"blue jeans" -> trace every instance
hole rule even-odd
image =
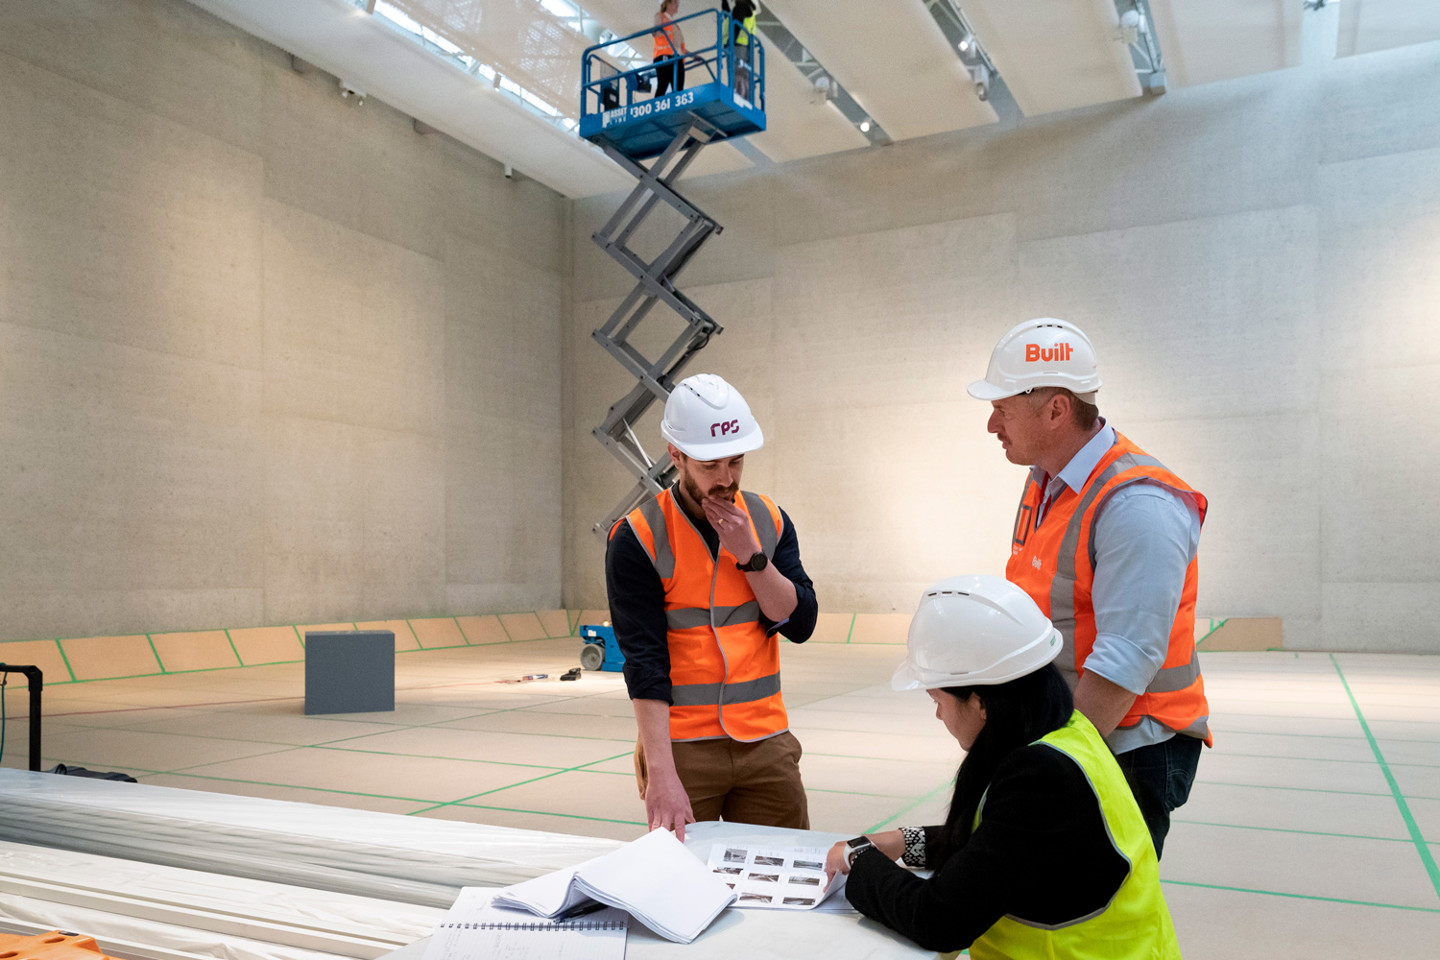
[[[1164,840],[1170,826],[1170,813],[1187,801],[1194,779],[1203,742],[1191,736],[1177,735],[1164,742],[1143,747],[1118,755],[1116,759],[1130,785],[1155,846],[1157,858],[1161,856]]]

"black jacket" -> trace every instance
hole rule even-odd
[[[1044,744],[1030,744],[1002,760],[985,797],[980,825],[961,849],[937,867],[931,879],[920,878],[872,849],[856,858],[845,891],[855,908],[928,949],[946,952],[965,948],[1006,914],[1039,924],[1054,925],[1083,918],[1107,905],[1127,876],[1130,864],[1112,845],[1097,797],[1079,765],[1067,755]],[[928,848],[932,849],[940,828],[927,828]]]

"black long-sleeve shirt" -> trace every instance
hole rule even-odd
[[[608,543],[606,558],[606,578],[612,626],[625,659],[623,673],[631,699],[652,699],[672,703],[669,654],[663,585],[649,556],[628,523],[622,522]],[[818,602],[812,583],[802,566],[795,527],[782,508],[781,515],[783,528],[770,563],[796,587],[797,606],[788,619],[778,625],[778,633],[796,643],[804,642],[812,635],[818,616]],[[703,539],[713,559],[719,555],[719,535],[707,521],[688,518]],[[777,625],[761,615],[761,622],[769,633],[777,632]]]
[[[1112,845],[1097,797],[1079,764],[1065,754],[1041,743],[1017,749],[1002,762],[988,788],[981,823],[966,843],[925,880],[871,849],[856,858],[846,886],[846,897],[862,914],[877,920],[925,948],[945,952],[964,949],[1006,914],[1038,924],[1055,925],[1083,918],[1107,905],[1128,875],[1128,863]],[[927,855],[939,830],[927,827]]]

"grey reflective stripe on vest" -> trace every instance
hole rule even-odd
[[[657,496],[640,505],[638,509],[650,528],[654,549],[653,563],[661,579],[672,579],[675,574],[676,561],[670,545],[664,511]],[[765,502],[759,495],[748,492],[742,492],[747,509],[754,523],[762,551],[772,559],[778,545],[779,531]]]
[[[1056,663],[1061,672],[1071,677],[1078,675],[1074,650],[1075,614],[1075,587],[1078,577],[1075,561],[1082,527],[1086,516],[1106,485],[1118,475],[1136,467],[1154,467],[1167,470],[1159,460],[1151,456],[1123,453],[1088,483],[1073,513],[1061,542],[1051,589],[1051,618],[1064,639],[1064,647]],[[1192,649],[1191,659],[1187,664],[1158,671],[1145,691],[1150,693],[1173,692],[1185,689],[1200,676],[1198,656]],[[1091,523],[1087,552],[1093,566],[1095,551],[1094,539],[1097,524]],[[1138,476],[1109,490],[1106,496],[1131,483],[1152,480],[1149,476]]]
[[[1159,670],[1147,688],[1147,693],[1170,693],[1186,689],[1200,677],[1200,668],[1197,653],[1192,646],[1191,659],[1185,664]]]
[[[769,558],[773,558],[778,542],[780,532],[777,527],[766,503],[758,494],[742,492],[746,507],[756,530],[762,551]],[[750,558],[738,558],[744,561]]]
[[[681,629],[712,626],[712,612],[714,616],[714,627],[720,627],[743,623],[759,622],[760,616],[760,609],[757,601],[750,601],[741,605],[732,607],[700,608],[674,608],[666,611],[667,626],[671,629]]]
[[[1051,582],[1050,618],[1063,637],[1063,649],[1056,661],[1057,669],[1071,679],[1079,674],[1075,661],[1075,588],[1077,581],[1075,558],[1081,528],[1085,517],[1105,484],[1124,469],[1119,463],[1126,458],[1123,456],[1103,470],[1079,493],[1080,499],[1072,514],[1059,548],[1055,573]]]
[[[679,706],[727,705],[762,700],[780,693],[780,674],[776,673],[749,681],[725,684],[693,684],[672,686],[671,693],[673,704]]]
[[[778,673],[746,682],[671,685],[672,704],[677,707],[720,706],[764,700],[780,693],[780,677]],[[671,630],[706,627],[715,629],[740,624],[760,622],[761,611],[757,600],[751,600],[737,606],[713,606],[714,592],[719,566],[716,562],[712,568],[711,608],[674,608],[666,611],[667,628]],[[652,561],[662,580],[675,577],[676,560],[670,544],[664,511],[657,497],[647,501],[638,508],[650,527],[655,549]],[[751,517],[763,552],[772,558],[778,544],[779,530],[764,500],[756,494],[743,492],[745,506]],[[719,647],[722,663],[726,661],[724,646]],[[694,529],[694,524],[682,511],[682,516]],[[696,739],[716,739],[711,736]]]
[[[1194,737],[1198,739],[1204,740],[1208,739],[1210,735],[1208,727],[1208,713],[1198,718],[1192,723],[1178,733]]]
[[[657,497],[649,499],[638,508],[641,514],[649,525],[654,546],[653,562],[659,576],[663,579],[673,579],[675,568],[675,557],[672,551],[663,509]]]
[[[1028,497],[1030,488],[1034,486],[1038,489],[1033,477],[1027,474],[1026,482],[1018,505],[1014,522],[1012,526],[1012,545],[1019,540],[1020,526],[1021,519],[1024,513],[1025,502]],[[1030,516],[1034,517],[1034,508]],[[1043,490],[1040,495],[1043,497]]]

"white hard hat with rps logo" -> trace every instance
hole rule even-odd
[[[1058,387],[1068,389],[1086,403],[1095,403],[1094,395],[1101,385],[1094,348],[1087,336],[1071,322],[1053,318],[1040,318],[1019,323],[1004,335],[993,350],[985,378],[969,384],[968,392],[978,400],[993,401],[1021,394],[1038,387]]]
[[[740,455],[760,448],[764,441],[762,431],[741,394],[723,378],[712,374],[699,374],[685,379],[675,386],[667,400],[660,428],[663,438],[687,456],[700,461],[712,461]]]
[[[906,659],[893,674],[892,687],[897,690],[924,689],[1000,684],[1034,672],[1054,660],[1063,648],[1062,636],[1023,589],[998,576],[968,575],[944,579],[925,592],[909,628]]]

